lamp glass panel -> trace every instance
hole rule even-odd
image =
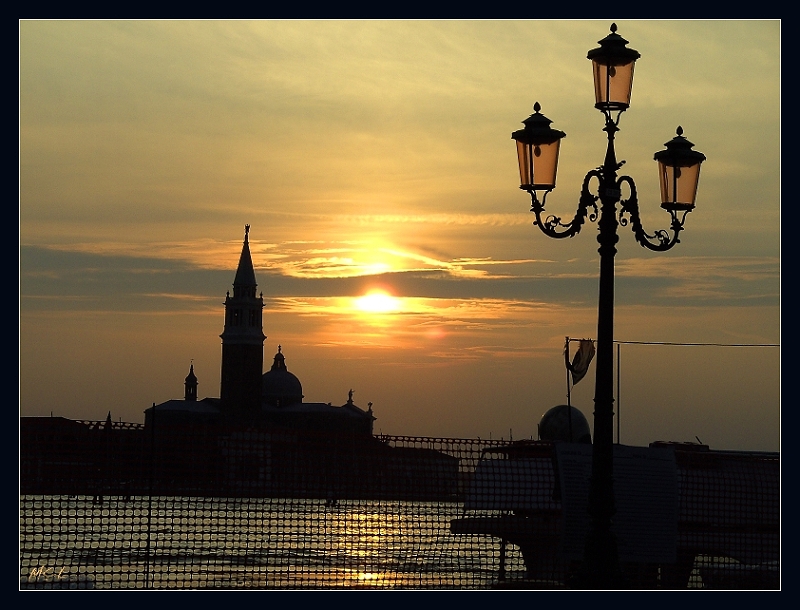
[[[662,204],[675,204],[694,205],[696,196],[699,179],[700,164],[682,167],[677,167],[658,162]]]
[[[554,142],[546,144],[527,144],[517,141],[517,147],[520,175],[520,183],[522,187],[537,190],[550,190],[555,187],[557,167],[560,145],[560,139]]]
[[[533,168],[531,156],[532,156],[531,145],[518,141],[516,141],[520,175],[520,183],[522,187],[526,187],[532,185],[533,177]]]
[[[534,187],[538,189],[551,189],[555,187],[556,181],[557,168],[560,145],[560,140],[551,143],[531,146],[533,150],[534,180]]]
[[[596,99],[596,104],[610,110],[627,108],[630,104],[632,89],[633,74],[635,62],[632,61],[624,64],[617,65],[593,61],[594,80]]]

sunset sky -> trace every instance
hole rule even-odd
[[[538,420],[549,407],[566,402],[564,336],[596,338],[598,260],[595,224],[571,240],[550,240],[532,225],[529,196],[521,190],[512,133],[539,102],[556,129],[564,130],[557,187],[547,198],[547,211],[571,219],[584,174],[602,163],[607,139],[594,97],[588,50],[609,33],[609,21],[22,21],[19,25],[20,414],[142,421],[144,408],[183,395],[183,381],[193,361],[201,396],[219,396],[223,300],[232,283],[247,223],[258,284],[264,295],[265,368],[281,344],[288,368],[301,379],[306,401],[344,403],[351,388],[357,405],[373,404],[376,433],[469,438],[536,438]],[[780,21],[620,21],[618,32],[642,55],[636,66],[631,108],[622,115],[615,150],[636,183],[646,231],[669,228],[669,215],[659,208],[655,154],[678,128],[705,154],[696,206],[676,248],[660,255],[639,247],[628,227],[621,227],[617,258],[615,339],[623,342],[780,344]],[[657,440],[702,441],[718,449],[780,449],[780,348],[624,344],[621,349],[621,441],[638,446]],[[595,365],[573,390],[571,402],[591,420]]]

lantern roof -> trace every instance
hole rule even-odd
[[[613,22],[610,28],[611,33],[603,39],[599,41],[600,47],[590,50],[587,55],[587,58],[605,65],[623,65],[635,61],[641,57],[639,52],[631,48],[626,47],[628,41],[616,33],[617,25]]]
[[[523,121],[525,128],[512,133],[512,139],[524,144],[537,145],[550,144],[566,136],[565,132],[550,128],[551,120],[539,112],[542,106],[537,102],[533,105],[534,113]]]
[[[666,149],[655,153],[654,158],[657,161],[673,167],[685,167],[701,163],[706,160],[705,154],[691,149],[695,145],[684,137],[682,126],[677,126],[676,135],[671,141],[665,143]]]

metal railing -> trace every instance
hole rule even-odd
[[[581,476],[585,448],[541,442],[385,436],[329,435],[287,429],[207,428],[150,430],[141,425],[75,421],[56,418],[30,418],[21,425],[20,502],[20,587],[26,589],[79,588],[245,588],[268,589],[371,588],[566,588],[580,566],[580,554],[569,546],[582,535]],[[651,480],[674,481],[674,507],[659,517],[651,548],[630,546],[624,570],[631,588],[776,588],[780,587],[779,454],[710,451],[701,445],[665,444],[635,450],[626,463],[649,469],[656,455],[660,470],[645,473]],[[625,487],[628,475],[619,470],[618,517],[621,541],[646,508],[639,483]]]

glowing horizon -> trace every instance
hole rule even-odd
[[[485,435],[514,427],[521,437],[534,433],[537,416],[564,399],[563,337],[596,335],[598,229],[589,222],[575,239],[550,240],[534,226],[527,194],[519,190],[515,146],[510,137],[538,101],[555,128],[565,130],[556,189],[547,196],[547,212],[568,221],[575,211],[584,175],[603,161],[606,142],[601,115],[594,107],[591,67],[585,52],[609,32],[610,21],[24,21],[19,24],[20,413],[104,418],[109,409],[132,422],[141,420],[144,408],[178,394],[192,358],[206,396],[217,396],[222,300],[233,279],[246,224],[251,224],[250,246],[260,292],[264,294],[265,361],[280,342],[310,397],[325,403],[355,387],[359,400],[372,402],[384,433]],[[680,126],[705,156],[696,209],[689,215],[678,248],[656,255],[636,245],[629,227],[621,227],[616,262],[616,340],[778,344],[781,336],[780,20],[632,21],[618,21],[619,31],[639,53],[630,109],[621,116],[615,151],[636,183],[645,230],[669,229],[669,217],[658,205],[658,177],[653,156]],[[780,350],[629,349],[622,398],[631,438],[644,444],[663,432],[675,440],[710,439],[718,447],[776,450],[780,443]],[[592,413],[592,372],[572,393],[575,406]]]

